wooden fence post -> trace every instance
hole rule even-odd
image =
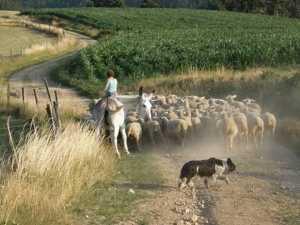
[[[56,101],[53,102],[53,105],[56,117],[55,115],[55,122],[56,130],[58,131],[60,128],[60,118],[59,114],[58,101],[57,93],[55,90],[55,95]]]
[[[25,107],[25,94],[24,87],[22,87],[22,98],[24,109]]]
[[[12,62],[12,50],[10,48],[10,56]]]
[[[52,102],[51,99],[50,93],[49,90],[47,81],[45,77],[44,76],[44,80],[47,92],[50,103]]]
[[[38,100],[36,92],[36,89],[33,89],[34,94],[35,98],[36,105],[38,108]]]

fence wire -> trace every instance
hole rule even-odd
[[[16,147],[20,142],[20,141],[24,135],[26,135],[33,130],[33,124],[27,123],[23,125],[20,125],[10,126],[10,130],[13,143]],[[7,136],[7,132],[6,128],[0,128],[0,150],[5,150],[9,149],[9,140]],[[41,126],[49,121],[44,120],[43,121],[35,122],[34,124],[35,128],[43,127]]]

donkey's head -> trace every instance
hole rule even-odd
[[[138,105],[137,110],[138,114],[144,118],[145,122],[147,122],[151,120],[151,109],[152,105],[151,105],[150,101],[153,96],[155,92],[155,90],[154,90],[149,94],[143,93],[142,87],[140,87],[139,91],[140,101]]]

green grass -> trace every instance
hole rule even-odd
[[[47,33],[32,29],[29,29],[25,27],[4,26],[0,26],[0,34],[1,32],[0,41],[0,55],[1,53],[4,61],[4,58],[8,59],[6,60],[10,59],[10,51],[14,57],[21,55],[22,51],[26,50],[25,49],[25,48],[29,48],[33,45],[38,44],[43,44],[47,43],[51,44],[55,42],[57,38],[53,35],[47,34]]]
[[[161,172],[153,157],[153,156],[145,154],[137,154],[135,153],[129,156],[122,156],[122,159],[108,178],[106,182],[101,182],[94,185],[93,192],[89,193],[72,207],[75,212],[80,216],[88,215],[91,224],[115,224],[119,221],[130,221],[131,207],[134,202],[140,199],[150,197],[147,191],[158,190],[163,182],[163,177]],[[134,190],[135,194],[127,193],[130,188]],[[142,214],[140,220],[143,220]]]

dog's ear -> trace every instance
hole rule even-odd
[[[229,157],[227,160],[227,163],[232,163],[231,159]]]

